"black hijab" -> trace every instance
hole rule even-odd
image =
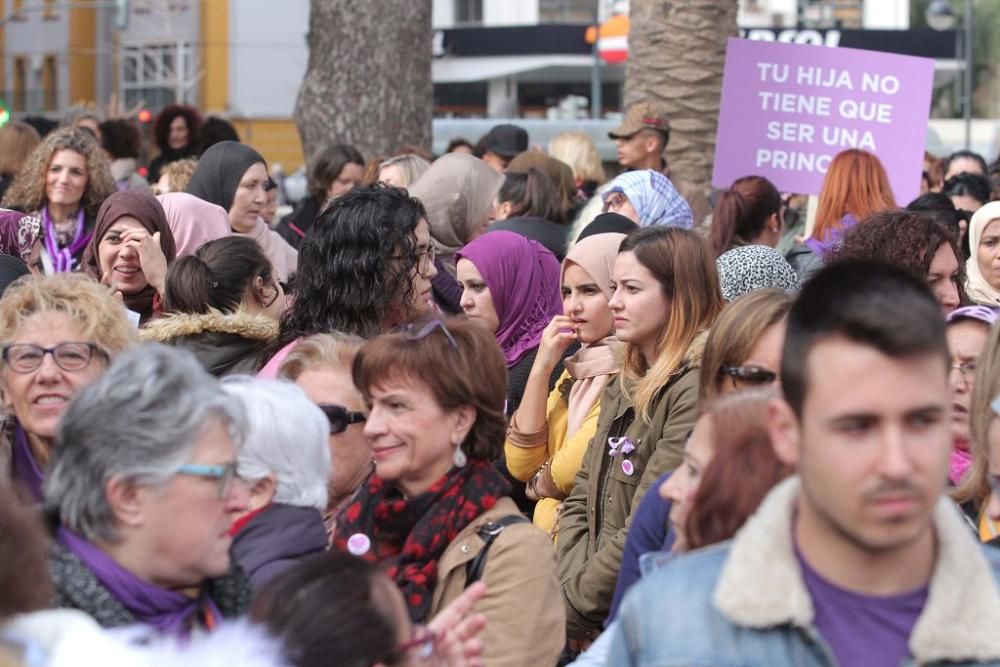
[[[188,184],[186,192],[206,201],[220,206],[228,212],[232,206],[236,190],[246,171],[256,163],[266,163],[263,157],[251,147],[235,141],[223,141],[211,146],[199,159],[197,167]]]

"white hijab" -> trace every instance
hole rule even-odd
[[[988,224],[1000,218],[1000,201],[995,201],[986,204],[977,210],[973,216],[969,225],[969,246],[971,255],[966,264],[967,282],[967,292],[970,298],[977,303],[990,306],[1000,306],[1000,291],[989,284],[980,269],[978,258],[978,250],[981,238]]]

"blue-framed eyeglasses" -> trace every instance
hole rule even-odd
[[[192,464],[185,464],[180,466],[177,470],[177,474],[181,474],[206,478],[213,478],[217,480],[217,493],[220,500],[228,497],[237,476],[237,463],[234,461],[224,465]]]

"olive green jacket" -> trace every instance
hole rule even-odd
[[[593,637],[600,631],[608,613],[615,588],[632,513],[657,478],[681,465],[685,442],[696,421],[699,368],[706,335],[702,333],[689,348],[684,365],[663,388],[654,403],[650,421],[636,419],[631,401],[624,396],[618,382],[610,382],[601,399],[601,412],[595,436],[589,446],[571,494],[564,502],[558,528],[559,577],[566,606],[569,638]],[[610,456],[608,440],[628,435],[635,447],[631,454]],[[622,462],[631,461],[631,468]]]

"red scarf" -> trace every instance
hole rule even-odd
[[[370,539],[371,547],[361,557],[370,562],[386,565],[388,576],[394,580],[402,592],[413,622],[424,622],[428,617],[437,576],[437,561],[459,532],[480,515],[495,506],[498,500],[510,494],[510,485],[490,462],[470,460],[464,468],[453,468],[427,491],[408,500],[393,486],[374,475],[357,497],[342,513],[334,534],[333,547],[348,553],[347,542],[352,536],[360,533]]]

